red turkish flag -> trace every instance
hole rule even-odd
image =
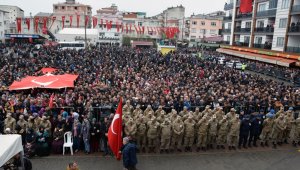
[[[73,17],[72,15],[69,16],[70,20],[70,27],[72,27],[72,23]]]
[[[128,25],[126,23],[126,34],[128,34]]]
[[[119,32],[119,28],[120,29],[118,21],[116,23],[117,32]]]
[[[77,15],[77,27],[79,27],[80,19],[80,15]]]
[[[52,94],[50,98],[49,105],[50,110],[52,107],[53,109],[53,104],[54,94]]]
[[[98,20],[97,19],[96,17],[93,17],[93,27],[94,29],[97,25]]]
[[[21,33],[21,25],[22,19],[20,18],[16,18],[17,24],[17,29],[18,33]]]
[[[248,13],[252,12],[252,0],[241,0],[240,3],[240,13]]]
[[[142,26],[142,31],[143,35],[145,32],[145,28],[146,27]]]
[[[49,18],[45,17],[43,19],[43,29],[47,29],[47,25],[48,19]]]
[[[109,24],[109,30],[111,30],[112,26],[112,22],[114,21],[110,21]]]
[[[134,27],[136,31],[137,34],[139,34],[139,33],[138,29],[136,25],[134,25]]]
[[[26,22],[28,30],[30,30],[30,18],[26,18]]]
[[[119,160],[121,159],[121,155],[119,152],[122,146],[122,109],[122,97],[119,102],[118,107],[114,116],[112,122],[108,131],[108,142],[111,149],[115,156],[116,156],[117,160]]]
[[[86,16],[85,19],[85,26],[87,26],[89,21],[89,16]]]
[[[38,32],[38,27],[39,21],[39,17],[35,17],[35,32]]]
[[[62,16],[62,29],[64,29],[65,16]]]

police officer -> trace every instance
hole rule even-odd
[[[256,143],[260,133],[260,131],[262,124],[262,120],[260,116],[258,116],[258,113],[254,112],[251,121],[250,131],[250,135],[248,143],[248,147],[252,147],[252,143],[254,147],[257,147],[257,144]]]
[[[247,149],[246,143],[247,144],[250,131],[251,124],[250,119],[250,115],[245,115],[242,119],[240,129],[239,139],[239,143],[238,148],[241,149],[242,144],[244,148]]]

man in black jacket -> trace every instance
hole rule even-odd
[[[124,138],[123,139],[123,146],[124,144],[122,151],[123,161],[123,165],[125,169],[130,170],[136,170],[137,158],[136,154],[137,148],[135,144],[129,141],[131,140],[127,137],[126,137]]]

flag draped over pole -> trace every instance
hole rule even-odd
[[[72,15],[69,16],[70,20],[70,27],[72,27],[72,23],[73,17]]]
[[[34,20],[35,18],[34,22],[35,20],[35,32],[38,32],[38,27],[39,21],[39,17],[35,17]]]
[[[18,33],[21,33],[21,25],[22,19],[20,18],[16,18],[17,24],[17,29]]]
[[[64,29],[65,16],[62,16],[62,29]]]
[[[80,19],[80,15],[77,15],[77,27],[79,27]]]
[[[120,150],[122,146],[122,98],[121,98],[111,124],[108,131],[108,142],[110,147],[112,151],[116,157],[117,160],[120,160],[121,158]]]
[[[26,22],[28,30],[30,30],[30,18],[26,18]]]

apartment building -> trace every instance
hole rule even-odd
[[[272,50],[284,52],[293,52],[300,53],[300,0],[253,0],[252,7],[252,12],[248,13],[240,13],[240,0],[228,0],[224,6],[225,14],[223,22],[224,26],[222,32],[224,42],[231,45]]]

